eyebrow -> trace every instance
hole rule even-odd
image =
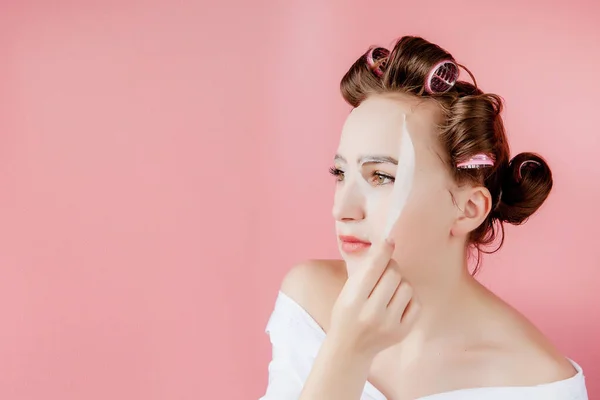
[[[358,162],[359,165],[362,165],[366,163],[378,163],[376,164],[385,163],[390,163],[394,165],[398,165],[398,160],[394,158],[389,156],[371,155],[367,155],[359,157]],[[340,161],[344,163],[347,163],[346,159],[338,154],[334,157],[334,161]]]

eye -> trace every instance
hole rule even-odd
[[[344,177],[344,172],[341,170],[335,167],[331,167],[329,170],[330,174],[336,177],[336,180],[339,182],[343,181]]]
[[[373,173],[372,177],[372,181],[374,185],[380,186],[395,182],[395,178],[387,174],[380,172],[377,171]]]

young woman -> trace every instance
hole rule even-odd
[[[552,187],[551,171],[542,157],[532,153],[521,153],[511,159],[501,116],[502,102],[497,95],[484,93],[474,84],[456,80],[459,67],[450,53],[419,37],[402,37],[391,51],[374,47],[358,59],[341,80],[342,96],[353,108],[344,125],[332,173],[337,180],[333,210],[342,260],[313,260],[294,267],[284,279],[267,327],[274,355],[269,365],[269,382],[263,400],[405,400],[412,399],[445,400],[457,399],[564,400],[588,399],[582,369],[573,361],[566,358],[524,317],[476,281],[468,267],[469,255],[476,255],[501,238],[503,223],[521,224],[542,205]],[[386,239],[384,232],[397,170],[400,134],[406,128],[414,149],[415,165],[409,197],[393,232]]]

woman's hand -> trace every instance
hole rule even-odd
[[[413,293],[412,289],[401,277],[398,266],[392,259],[394,244],[385,242],[371,249],[372,254],[363,269],[348,279],[333,307],[330,328],[301,393],[300,400],[356,400],[360,399],[374,356],[382,350],[402,340],[414,320],[418,310],[416,304],[412,299]]]
[[[397,263],[391,258],[395,247],[393,243],[385,241],[370,249],[372,254],[361,270],[349,277],[338,298],[333,308],[329,332],[330,340],[350,352],[368,359],[373,357],[382,350],[402,340],[417,315],[418,307],[414,300],[412,287],[402,279]]]

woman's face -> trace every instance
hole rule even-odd
[[[415,152],[415,171],[411,190],[406,204],[390,235],[397,243],[394,258],[404,270],[419,268],[432,262],[443,253],[450,237],[450,230],[458,212],[450,192],[455,186],[442,159],[442,152],[436,136],[434,125],[438,111],[435,104],[424,102],[417,104],[414,98],[395,95],[391,96],[372,96],[351,112],[344,125],[332,172],[337,178],[333,210],[340,252],[347,265],[349,274],[361,268],[372,243],[384,240],[386,221],[391,203],[391,196],[394,185],[404,117]]]

